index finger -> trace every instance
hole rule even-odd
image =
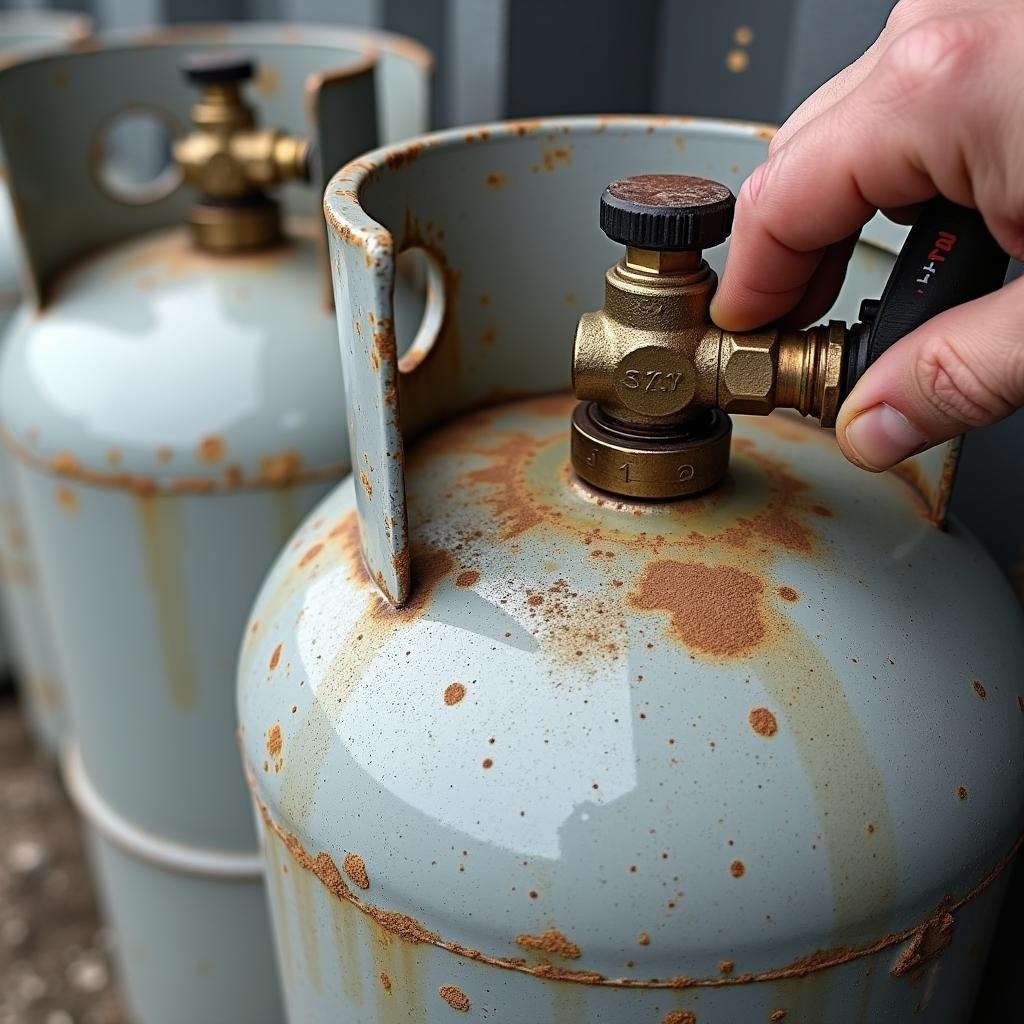
[[[1000,21],[997,17],[976,15],[931,20],[910,30],[890,44],[873,73],[843,99],[803,126],[745,181],[738,198],[731,247],[722,281],[712,305],[712,316],[723,329],[746,330],[778,318],[795,307],[807,291],[828,247],[856,232],[880,208],[912,205],[940,192],[959,203],[976,205],[969,161],[979,153],[991,163],[991,147],[971,145],[970,133],[992,139],[993,119],[999,120],[999,106],[978,82],[991,65],[1001,37],[1012,35]],[[1013,29],[1018,36],[1024,25],[1019,15]]]

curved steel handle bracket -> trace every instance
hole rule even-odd
[[[404,444],[400,427],[397,346],[394,325],[393,296],[396,248],[392,234],[368,217],[357,202],[357,190],[363,172],[358,162],[336,176],[327,188],[324,204],[329,236],[331,266],[349,420],[348,427],[363,554],[369,573],[390,603],[401,606],[408,600],[411,587],[408,525],[405,498]],[[373,272],[353,272],[353,265],[364,262]]]

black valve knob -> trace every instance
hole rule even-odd
[[[625,178],[610,184],[602,194],[600,206],[600,225],[605,234],[614,241],[630,247],[666,251],[697,250],[714,246],[726,240],[731,230],[735,198],[728,187],[708,179],[686,175],[650,174]]]
[[[189,55],[182,60],[181,67],[187,79],[193,84],[200,86],[237,84],[251,79],[255,73],[255,60],[247,55],[233,52],[216,51]]]

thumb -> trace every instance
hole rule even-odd
[[[856,385],[841,408],[836,425],[837,439],[846,457],[857,466],[873,471],[885,470],[908,457],[970,429],[1002,419],[1024,403],[1024,277],[987,296],[943,312],[906,336],[883,354]]]

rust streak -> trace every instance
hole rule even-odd
[[[696,987],[721,987],[798,978],[878,953],[915,938],[921,930],[931,926],[938,912],[954,914],[988,888],[1013,861],[1024,843],[1024,834],[1020,835],[1011,848],[971,889],[957,900],[947,901],[923,922],[902,930],[886,934],[872,942],[858,946],[842,946],[816,951],[779,968],[728,976],[656,979],[610,978],[592,971],[574,971],[544,963],[531,965],[521,960],[492,956],[439,936],[408,915],[379,908],[363,901],[346,885],[328,853],[310,857],[296,836],[277,823],[257,794],[252,774],[247,763],[244,767],[247,780],[266,828],[281,841],[300,867],[315,874],[336,897],[352,904],[387,930],[413,944],[428,943],[460,957],[497,967],[560,981],[607,987],[654,989],[678,989]]]

